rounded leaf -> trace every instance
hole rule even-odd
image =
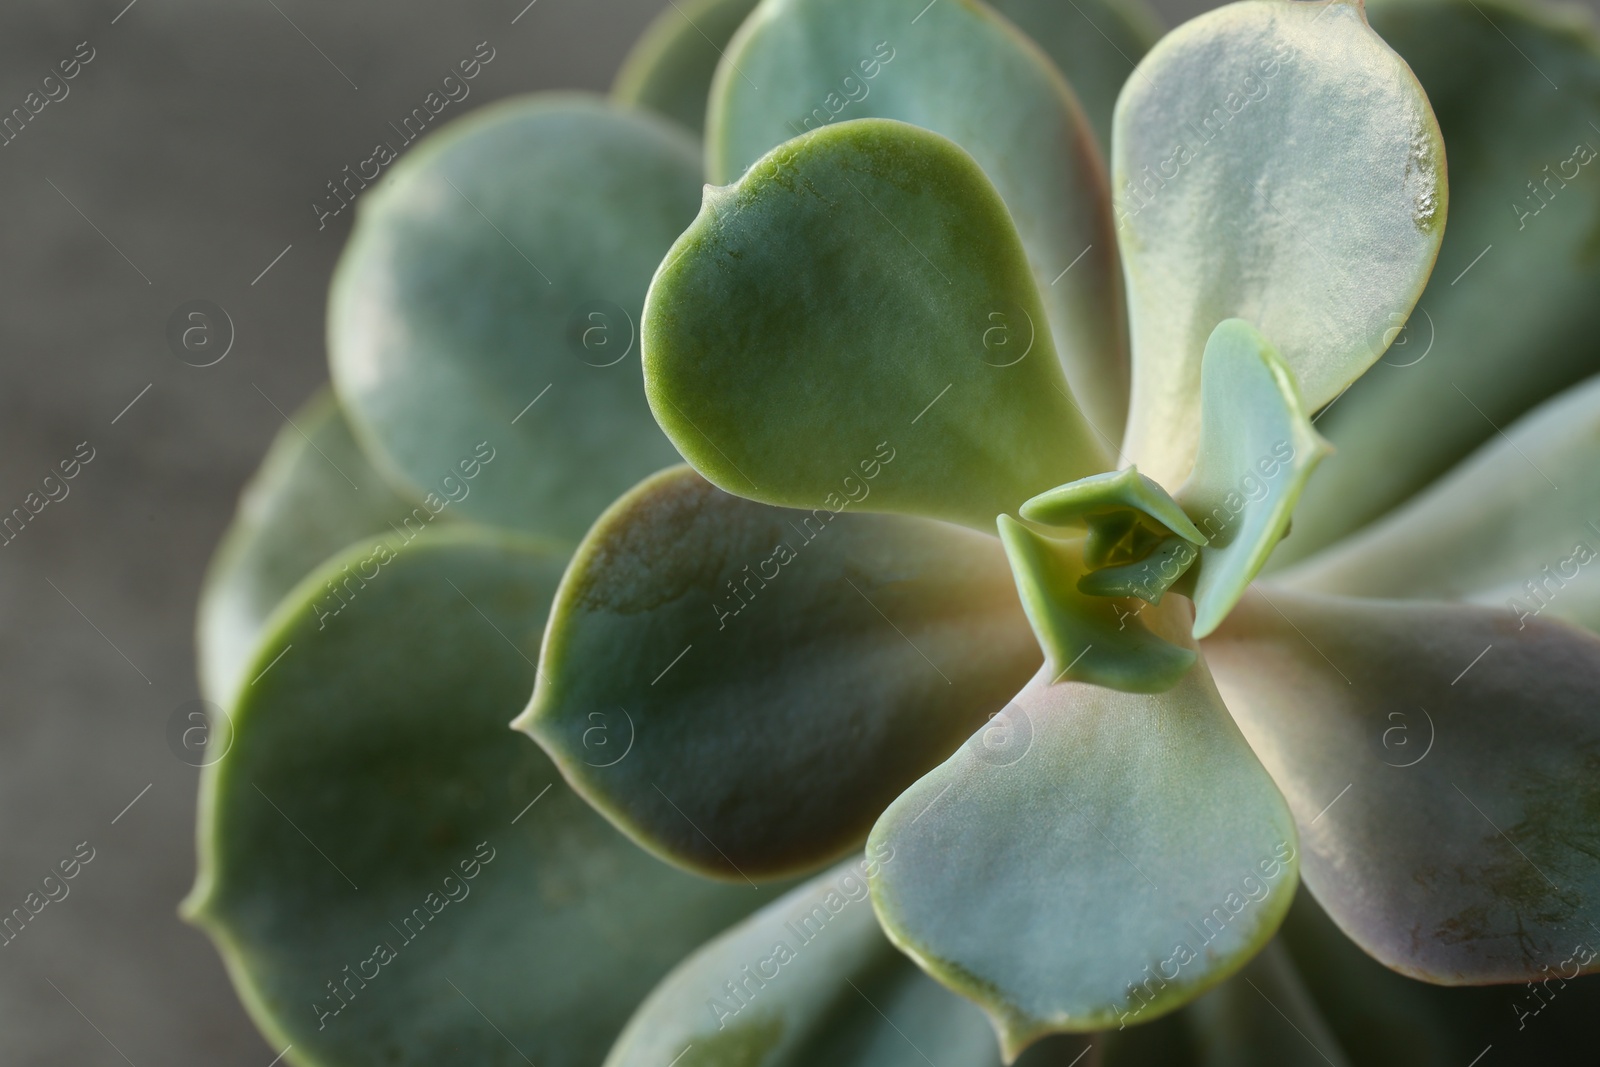
[[[767,893],[706,882],[678,872],[638,850],[574,795],[539,749],[505,727],[534,682],[533,656],[562,561],[516,540],[478,530],[438,531],[397,552],[361,542],[306,579],[274,616],[232,710],[233,747],[202,776],[198,879],[185,909],[216,941],[245,1005],[276,1048],[292,1044],[294,1062],[320,1067],[457,1062],[593,1067],[640,998],[685,952],[770,898]],[[326,593],[348,563],[357,577]]]
[[[395,165],[384,183],[366,194],[330,292],[329,345],[334,384],[353,427],[374,460],[417,495],[456,500],[464,473],[489,453],[495,457],[456,505],[465,517],[574,543],[609,502],[646,474],[678,458],[651,418],[640,387],[637,329],[646,285],[663,252],[693,216],[700,178],[694,146],[682,132],[652,117],[579,96],[543,96],[504,101],[443,129]]]
[[[1443,233],[1446,205],[1444,146],[1425,95],[1405,63],[1368,27],[1359,0],[1242,0],[1202,15],[1169,34],[1142,61],[1117,102],[1112,167],[1117,226],[1126,269],[1133,345],[1133,394],[1126,451],[1131,461],[1163,485],[1176,486],[1189,472],[1198,442],[1202,352],[1213,329],[1226,318],[1243,318],[1272,340],[1296,378],[1309,410],[1324,405],[1383,354],[1393,315],[1403,322],[1426,282]]]
[[[581,547],[557,595],[532,704],[517,724],[549,750],[573,787],[647,849],[698,871],[727,879],[758,879],[817,867],[861,843],[878,814],[907,786],[954,750],[1037,669],[1040,659],[998,541],[962,528],[911,517],[779,509],[727,495],[681,466],[647,480],[604,515]],[[879,466],[881,480],[903,456]]]
[[[834,508],[858,487],[867,464],[886,449],[904,455],[880,477],[863,509],[926,515],[993,532],[995,515],[1013,510],[1037,492],[1110,466],[1067,391],[1022,248],[1005,205],[969,155],[939,135],[894,121],[865,119],[834,124],[790,141],[759,161],[734,186],[708,190],[701,214],[674,247],[649,290],[644,327],[646,389],[659,423],[697,470],[726,491],[779,506]]]
[[[646,108],[671,119],[697,134],[703,129],[712,77],[735,31],[755,7],[758,0],[675,0],[652,22],[624,60],[612,87],[612,98],[619,103]]]

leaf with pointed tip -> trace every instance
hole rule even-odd
[[[1170,689],[1191,669],[1197,657],[1191,649],[1164,639],[1173,626],[1159,624],[1155,633],[1145,624],[1158,616],[1145,602],[1126,597],[1115,598],[1083,588],[1081,583],[1094,574],[1084,562],[1084,542],[1053,539],[1005,516],[999,518],[999,530],[1026,616],[1045,654],[1049,678],[1090,683],[1129,692],[1158,693]]]
[[[249,671],[256,679],[232,706],[233,747],[202,773],[198,878],[184,911],[215,940],[246,1006],[276,1048],[293,1043],[295,1061],[320,1067],[457,1062],[592,1067],[643,994],[687,951],[764,902],[771,894],[694,879],[640,852],[566,788],[540,749],[505,728],[534,682],[533,656],[562,561],[517,539],[468,528],[439,530],[390,556],[362,543],[307,578],[276,613]],[[342,574],[342,563],[373,559],[377,575],[347,589],[347,603],[331,618],[318,609],[323,579]]]
[[[1566,965],[1578,941],[1600,942],[1584,905],[1600,896],[1600,722],[1593,695],[1600,690],[1600,638],[1565,624],[1533,619],[1522,629],[1508,612],[1465,605],[1371,601],[1256,589],[1203,647],[1230,709],[1286,796],[1301,830],[1305,882],[1349,937],[1399,972],[1446,985],[1525,981]],[[1596,956],[1575,969],[1600,970]]]
[[[991,0],[991,5],[1039,45],[1065,77],[1080,102],[1104,156],[1111,142],[1112,118],[1116,99],[1136,64],[1163,33],[1160,21],[1144,0],[1002,0]]]
[[[1169,34],[1145,57],[1117,103],[1112,167],[1119,235],[1126,265],[1133,344],[1133,395],[1126,451],[1145,473],[1164,485],[1177,485],[1189,472],[1199,438],[1202,352],[1217,323],[1236,316],[1252,323],[1277,346],[1296,378],[1310,410],[1328,402],[1382,354],[1392,315],[1407,315],[1428,278],[1444,227],[1446,196],[1444,148],[1423,91],[1404,63],[1368,26],[1358,0],[1243,0],[1200,16]]]
[[[997,540],[957,527],[913,517],[782,510],[724,494],[684,466],[648,479],[603,515],[581,548],[557,596],[533,700],[518,724],[545,747],[580,794],[647,849],[702,873],[725,878],[765,878],[815,868],[860,844],[878,814],[907,786],[954,750],[1038,668],[1040,657]]]
[[[1287,531],[1293,508],[1314,468],[1328,451],[1305,411],[1293,373],[1268,340],[1246,322],[1235,319],[1218,324],[1207,343],[1202,368],[1200,439],[1193,472],[1177,495],[1188,515],[1198,518],[1207,542],[1200,548],[1193,595],[1196,612],[1193,635],[1201,638],[1212,632],[1232,609]]]
[[[228,703],[257,644],[263,624],[284,596],[321,562],[364,535],[376,535],[395,547],[403,538],[389,536],[392,524],[411,518],[416,526],[433,520],[433,513],[399,497],[361,453],[330,391],[325,388],[304,404],[277,435],[260,468],[243,490],[235,517],[212,559],[199,597],[197,634],[201,690],[213,703]]]
[[[881,473],[862,509],[926,515],[993,532],[995,517],[1043,490],[1110,465],[1067,393],[1026,260],[1005,206],[971,157],[939,135],[898,122],[866,119],[830,125],[785,144],[755,164],[735,186],[708,190],[703,210],[659,270],[647,299],[643,332],[646,387],[656,418],[695,469],[728,492],[780,506],[838,508],[886,453],[900,456]],[[1039,327],[1023,355],[997,360],[984,342],[1005,329],[994,316],[1020,318]]]
[[[1600,493],[1600,463],[1596,463],[1600,431],[1600,377],[1571,389],[1534,410],[1402,508],[1276,578],[1296,588],[1354,596],[1411,599],[1461,599],[1508,609],[1517,620],[1545,614],[1600,631],[1600,528],[1600,511],[1593,506]]]
[[[755,7],[758,0],[684,0],[681,4],[675,1],[652,22],[624,60],[612,87],[612,98],[619,103],[652,110],[699,134],[703,131],[710,88],[715,70],[736,30]]]
[[[1596,152],[1600,145],[1600,43],[1590,14],[1515,0],[1375,0],[1368,6],[1373,25],[1415,70],[1439,118],[1450,160],[1450,223],[1436,271],[1409,324],[1400,316],[1386,328],[1396,337],[1393,349],[1317,421],[1337,450],[1314,479],[1297,510],[1295,536],[1286,542],[1275,567],[1309,555],[1401,503],[1535,404],[1600,370],[1595,338],[1600,332],[1600,216],[1596,210]]]
[[[1119,437],[1127,410],[1128,380],[1120,279],[1103,162],[1083,114],[1063,78],[1040,49],[984,4],[934,3],[912,19],[901,0],[773,0],[761,6],[734,42],[713,86],[707,129],[707,173],[713,182],[731,182],[770,150],[803,133],[852,119],[875,118],[904,121],[947,137],[973,156],[1010,210],[1048,316],[1031,318],[1027,332],[1051,333],[1075,400],[1108,441]],[[977,318],[993,312],[1014,320],[1018,304],[1033,316],[1033,301],[1014,300],[983,307]],[[917,245],[922,243],[901,215],[884,208]],[[879,219],[869,233],[900,243]],[[1007,350],[974,356],[998,363],[1012,358]],[[941,257],[934,256],[943,271],[953,273]]]
[[[871,879],[875,908],[890,938],[940,981],[978,1002],[993,1018],[1009,1053],[1050,1032],[1084,1030],[1150,1020],[1195,997],[1238,969],[1270,938],[1290,903],[1296,882],[1295,828],[1282,796],[1241,737],[1203,667],[1193,670],[1171,692],[1145,697],[1072,682],[1052,686],[1042,673],[1021,692],[1006,713],[1028,740],[997,754],[969,744],[907,791],[883,814],[869,839],[868,855],[894,854]]]
[[[445,128],[396,163],[383,183],[366,195],[329,293],[329,348],[334,384],[357,436],[380,467],[417,493],[452,499],[461,516],[575,543],[602,509],[640,478],[678,458],[651,418],[641,390],[635,328],[651,271],[692,216],[701,178],[693,144],[682,132],[660,120],[580,96],[542,96],[504,101]],[[462,475],[473,469],[477,479],[465,487]]]
[[[935,1054],[941,1067],[1001,1067],[992,1029],[981,1012],[928,978],[885,939],[867,897],[866,873],[894,857],[857,857],[826,872],[708,943],[672,972],[641,1006],[612,1049],[604,1067],[659,1067],[672,1061],[678,1067],[852,1067],[923,1067]],[[1088,1046],[1084,1038],[1063,1038],[1020,1062],[1019,1067],[1062,1067]]]

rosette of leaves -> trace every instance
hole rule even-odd
[[[247,1008],[287,1061],[319,1065],[440,1062],[642,1065],[1466,1063],[1491,1044],[1522,1060],[1569,1051],[1600,940],[1600,738],[1593,706],[1600,665],[1594,453],[1600,410],[1590,341],[1600,56],[1588,25],[1504,0],[1386,0],[1383,6],[1244,0],[1197,19],[1154,44],[1147,15],[1122,3],[708,0],[671,6],[625,64],[612,100],[551,95],[501,103],[427,138],[365,200],[330,296],[331,390],[293,416],[243,500],[201,597],[201,681],[229,747],[202,770],[199,879],[184,910],[216,940]]]

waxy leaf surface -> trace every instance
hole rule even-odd
[[[980,1010],[932,981],[884,938],[868,898],[867,873],[894,859],[889,855],[859,857],[835,867],[711,941],[672,972],[638,1010],[607,1059],[605,1067],[660,1067],[678,1057],[676,1067],[924,1067],[931,1055],[941,1067],[1002,1067],[992,1027]],[[1021,1067],[1062,1067],[1083,1052],[1089,1041],[1077,1037],[1054,1040],[1021,1061]]]
[[[714,84],[707,133],[707,170],[712,182],[731,182],[771,149],[805,132],[852,119],[877,118],[905,121],[948,137],[972,155],[1001,195],[1021,237],[1050,319],[1035,317],[1031,306],[993,306],[994,324],[1017,336],[1002,347],[989,335],[996,363],[1020,357],[1033,333],[1052,333],[1073,393],[1094,425],[1111,440],[1121,433],[1127,405],[1128,385],[1121,289],[1104,167],[1087,122],[1065,81],[1040,49],[984,4],[942,3],[909,15],[901,0],[770,0],[760,7],[733,44]],[[921,243],[897,212],[884,208],[913,242]]]
[[[543,96],[505,101],[440,130],[394,165],[383,184],[365,193],[357,225],[333,279],[329,315],[330,361],[336,390],[356,433],[376,462],[416,494],[454,500],[461,491],[463,466],[493,455],[455,506],[464,517],[575,543],[602,509],[640,478],[678,458],[651,418],[640,385],[638,326],[645,288],[662,254],[692,217],[701,179],[694,145],[686,134],[660,120],[580,96]]]
[[[1011,1052],[1046,1034],[1146,1022],[1188,1001],[1238,969],[1270,938],[1294,895],[1297,855],[1293,822],[1282,797],[1235,727],[1203,667],[1196,667],[1170,692],[1148,697],[1037,676],[986,732],[1006,726],[1007,744],[987,747],[983,733],[899,797],[874,827],[867,850],[894,850],[872,879],[874,904],[890,938],[935,977],[986,1008]]]
[[[1600,631],[1600,429],[1600,377],[1573,388],[1532,411],[1406,505],[1278,578],[1301,589],[1377,598],[1466,600],[1506,609],[1517,622],[1542,614]]]
[[[1111,465],[1070,397],[1051,343],[1027,261],[1005,206],[972,158],[941,136],[902,123],[868,119],[836,123],[791,141],[760,160],[734,186],[708,190],[701,214],[674,247],[650,288],[643,331],[646,386],[655,416],[686,458],[708,479],[729,492],[764,502],[807,509],[846,499],[879,449],[892,448],[901,457],[881,474],[865,509],[926,515],[994,532],[994,518],[1044,490]],[[1038,325],[1024,349],[1014,336],[998,351],[984,346],[998,328],[992,314]]]
[[[534,683],[536,647],[562,561],[499,535],[440,529],[383,560],[375,577],[346,588],[347,604],[331,619],[318,610],[325,578],[342,576],[344,563],[374,557],[361,542],[308,578],[275,615],[248,671],[255,679],[232,705],[233,747],[202,773],[198,880],[185,911],[216,940],[245,1005],[276,1049],[292,1044],[289,1060],[310,1067],[444,1063],[592,1067],[654,981],[699,943],[771,898],[765,891],[716,884],[678,872],[638,850],[569,790],[539,748],[505,727]]]
[[[646,848],[703,873],[741,881],[814,868],[862,842],[878,814],[907,786],[954,750],[1037,670],[1040,658],[998,540],[956,526],[910,517],[781,509],[732,497],[681,466],[649,479],[605,514],[583,544],[557,596],[533,701],[519,724],[548,749],[578,792]],[[864,475],[862,504],[903,457],[897,454]]]
[[[1166,36],[1142,61],[1117,102],[1112,169],[1118,233],[1126,267],[1133,349],[1133,395],[1126,452],[1145,474],[1170,487],[1188,475],[1198,442],[1202,352],[1218,323],[1234,316],[1250,322],[1280,350],[1311,410],[1328,402],[1383,354],[1393,315],[1404,321],[1429,276],[1444,226],[1447,196],[1443,145],[1423,91],[1404,63],[1368,26],[1357,1],[1242,0],[1202,15]]]
[[[1600,939],[1592,915],[1600,884],[1600,638],[1567,624],[1535,619],[1521,629],[1507,611],[1463,605],[1374,601],[1307,595],[1278,588],[1254,590],[1203,649],[1231,712],[1284,792],[1301,830],[1304,881],[1347,935],[1391,969],[1444,984],[1511,982],[1600,970],[1600,954],[1584,952]]]
[[[1291,371],[1269,341],[1243,320],[1227,320],[1217,326],[1207,344],[1202,368],[1201,427],[1198,453],[1192,474],[1176,496],[1204,534],[1193,592],[1196,612],[1193,635],[1203,638],[1220,624],[1264,565],[1287,529],[1294,505],[1312,472],[1328,449],[1310,422]]]
[[[1273,565],[1300,559],[1401,503],[1524,412],[1565,387],[1600,371],[1600,300],[1600,175],[1600,42],[1590,16],[1517,0],[1376,0],[1368,7],[1373,26],[1416,72],[1439,119],[1450,162],[1450,221],[1434,275],[1409,321],[1398,315],[1386,326],[1394,347],[1316,423],[1337,450],[1309,486],[1296,515],[1296,532]]]

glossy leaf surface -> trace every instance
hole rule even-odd
[[[1118,100],[1112,169],[1118,231],[1126,266],[1133,342],[1133,396],[1126,450],[1131,461],[1163,485],[1176,485],[1189,473],[1199,435],[1202,354],[1209,334],[1224,319],[1239,317],[1255,325],[1281,351],[1311,409],[1326,403],[1383,354],[1392,315],[1407,315],[1428,278],[1443,230],[1447,200],[1443,144],[1421,88],[1402,60],[1367,26],[1360,3],[1242,0],[1202,15],[1169,34],[1146,57]]]
[[[678,458],[651,418],[641,390],[636,329],[649,276],[674,238],[692,218],[701,178],[693,144],[684,133],[655,118],[580,96],[542,96],[502,102],[440,131],[395,164],[384,183],[367,193],[329,294],[329,346],[334,385],[357,434],[374,459],[417,493],[452,500],[464,517],[575,543],[599,512],[638,479]],[[464,496],[462,475],[481,465]]]
[[[1051,686],[1041,673],[1004,712],[1011,742],[991,749],[979,736],[902,795],[874,827],[867,849],[894,851],[871,880],[875,906],[890,938],[938,979],[984,1006],[1012,1052],[1049,1031],[1080,1031],[1148,1021],[1190,1000],[1238,969],[1270,938],[1293,896],[1297,855],[1293,823],[1281,796],[1234,726],[1204,669],[1195,669],[1169,693],[1145,697],[1072,682]]]
[[[1051,333],[1076,399],[1108,441],[1119,437],[1126,412],[1128,385],[1121,291],[1104,165],[1082,111],[1061,75],[1039,48],[982,3],[939,3],[909,14],[898,0],[773,0],[761,6],[735,41],[714,85],[707,132],[707,172],[713,182],[732,182],[771,149],[803,133],[852,119],[877,118],[907,122],[945,136],[970,153],[997,189],[1016,225],[1049,319],[1035,316],[1031,300],[995,304],[982,312],[1017,339],[998,345],[999,333],[984,333],[988,360],[1000,364],[1022,356],[1028,336]],[[879,222],[865,239],[902,243]],[[913,242],[922,243],[898,212],[883,208]],[[936,255],[940,270],[954,272]]]
[[[360,537],[373,534],[395,547],[404,539],[390,524],[410,519],[414,527],[431,524],[436,517],[427,509],[399,498],[367,460],[352,437],[332,394],[324,389],[302,406],[279,432],[260,468],[243,490],[235,518],[211,562],[199,601],[197,631],[201,687],[208,700],[223,705],[246,679],[240,677],[256,647],[263,624],[284,596],[319,564]]]
[[[438,530],[386,560],[362,543],[312,575],[275,616],[249,670],[255,679],[232,706],[233,748],[203,772],[198,881],[185,910],[218,944],[245,1005],[276,1049],[292,1043],[291,1061],[317,1067],[455,1062],[591,1067],[656,979],[699,943],[770,898],[764,892],[706,882],[672,869],[638,850],[568,790],[539,748],[505,728],[534,682],[533,656],[562,561],[514,541],[479,532]],[[376,576],[346,588],[347,606],[326,619],[323,578],[341,574],[343,562],[379,559]]]
[[[860,844],[878,814],[907,786],[954,750],[1037,670],[1040,658],[998,540],[950,525],[908,517],[780,509],[732,497],[681,466],[646,481],[603,516],[581,548],[556,600],[534,701],[518,725],[541,742],[579,792],[646,848],[706,874],[740,881],[813,868]],[[905,456],[880,466],[880,480]]]
[[[1394,507],[1546,397],[1600,370],[1600,303],[1592,298],[1600,284],[1600,187],[1593,173],[1600,145],[1600,45],[1590,17],[1518,0],[1375,0],[1368,9],[1374,26],[1418,74],[1441,124],[1450,161],[1450,223],[1437,269],[1411,320],[1392,319],[1393,349],[1316,423],[1338,450],[1310,485],[1296,515],[1297,535],[1284,545],[1281,563],[1299,559]]]
[[[993,532],[994,519],[1040,491],[1110,466],[1070,397],[1045,329],[1022,354],[999,359],[983,345],[995,313],[1007,309],[1038,325],[1044,321],[1031,273],[1005,206],[972,158],[941,136],[901,123],[870,119],[832,124],[786,144],[758,162],[735,186],[708,190],[701,214],[674,247],[652,285],[645,312],[644,354],[649,401],[663,428],[698,471],[728,492],[777,505],[811,508],[844,500],[881,449],[899,453],[862,508],[927,515]]]
[[[1241,597],[1286,532],[1294,506],[1312,472],[1329,449],[1311,424],[1292,373],[1270,342],[1247,323],[1236,319],[1219,324],[1207,343],[1202,371],[1200,440],[1194,471],[1177,495],[1185,509],[1199,523],[1206,540],[1200,549],[1193,596],[1196,612],[1193,634],[1202,638],[1216,628]]]
[[[1600,720],[1593,695],[1600,689],[1600,638],[1565,624],[1536,619],[1520,630],[1507,612],[1470,606],[1317,597],[1276,589],[1253,591],[1203,649],[1231,712],[1287,797],[1301,831],[1305,882],[1347,935],[1388,966],[1409,975],[1446,984],[1526,981],[1550,970],[1600,970],[1594,958],[1573,963],[1574,946],[1600,938],[1585,907],[1600,893]]]
[[[626,57],[613,85],[612,96],[619,103],[646,108],[673,120],[697,134],[703,130],[709,92],[715,70],[736,30],[756,5],[757,0],[675,0],[651,24]]]

